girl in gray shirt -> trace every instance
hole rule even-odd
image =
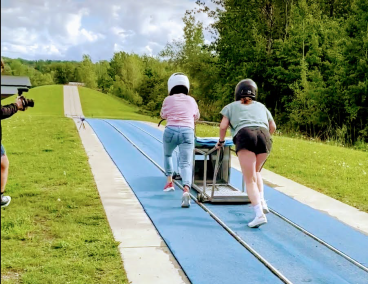
[[[277,128],[271,114],[264,105],[256,101],[257,91],[257,85],[252,79],[246,79],[239,82],[235,89],[235,102],[229,104],[222,109],[221,113],[223,116],[220,126],[220,138],[217,144],[217,148],[221,147],[224,142],[227,128],[231,126],[231,132],[242,171],[246,186],[247,193],[253,207],[256,215],[255,219],[248,224],[249,227],[255,228],[267,223],[267,219],[264,213],[270,213],[264,198],[263,182],[260,171],[270,152],[272,147],[272,141],[271,136]]]

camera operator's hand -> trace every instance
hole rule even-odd
[[[19,98],[17,98],[15,103],[16,103],[18,110],[22,110],[23,108],[23,103],[21,99]]]

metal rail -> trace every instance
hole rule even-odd
[[[368,272],[368,267],[365,266],[360,263],[347,255],[341,251],[324,241],[308,231],[295,223],[289,219],[269,207],[270,212],[283,220],[297,229],[328,248],[339,255],[355,265],[366,272]],[[142,129],[135,125],[130,123],[133,126],[143,131],[160,142],[162,143],[162,141],[161,141]]]
[[[270,212],[277,216],[291,225],[297,229],[328,248],[344,258],[352,263],[366,272],[368,272],[368,268],[358,262],[339,250],[334,247],[306,230],[282,215],[276,211],[270,208],[269,207]]]
[[[280,272],[265,259],[249,245],[243,240],[233,231],[219,218],[209,209],[201,203],[190,193],[190,197],[215,220],[231,235],[242,245],[270,270],[274,274],[281,280],[285,283],[291,284],[293,283],[289,280]],[[102,120],[111,126],[118,132],[130,143],[150,161],[159,169],[164,173],[165,173],[164,169],[153,160],[141,149],[123,133],[117,128],[106,120]],[[183,186],[178,182],[174,181],[178,187],[184,190]]]

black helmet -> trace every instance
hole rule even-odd
[[[252,100],[256,100],[257,92],[258,89],[256,84],[253,80],[249,79],[242,79],[237,85],[235,89],[235,101],[238,101],[242,99],[243,98],[248,97],[252,99]]]

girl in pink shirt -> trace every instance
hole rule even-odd
[[[167,192],[175,190],[172,179],[173,169],[172,154],[176,147],[179,147],[179,167],[181,171],[182,181],[184,187],[184,191],[182,199],[182,207],[190,207],[190,198],[189,189],[191,188],[192,174],[192,165],[194,145],[194,122],[199,119],[200,115],[197,103],[194,98],[188,95],[189,91],[189,80],[183,73],[175,73],[168,79],[168,88],[169,96],[165,98],[161,111],[161,117],[167,120],[167,124],[163,135],[164,157],[164,165],[167,178],[167,183],[163,190]]]

